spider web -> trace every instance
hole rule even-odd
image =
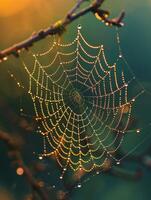
[[[86,172],[90,172],[95,169],[102,168],[105,162],[112,158],[118,165],[121,159],[116,157],[116,152],[121,147],[125,135],[128,130],[133,108],[138,97],[144,93],[143,87],[136,93],[132,95],[130,91],[131,86],[136,81],[134,76],[130,79],[126,77],[125,68],[119,63],[123,57],[121,53],[113,65],[108,64],[103,45],[95,46],[89,43],[85,38],[81,32],[81,26],[78,26],[77,35],[73,41],[69,43],[61,43],[55,39],[50,49],[43,53],[33,54],[34,60],[34,65],[32,70],[23,62],[24,67],[29,77],[29,86],[28,91],[32,100],[39,130],[44,142],[44,152],[40,155],[43,157],[55,157],[58,163],[63,170],[60,178],[62,179],[65,172],[69,168],[75,171],[82,169]],[[42,65],[40,59],[51,54],[55,57],[51,60],[48,65]],[[136,129],[137,133],[141,130]],[[118,35],[118,43],[120,43]]]

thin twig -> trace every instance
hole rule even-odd
[[[95,9],[97,11],[101,5],[102,5],[105,0],[96,0],[86,8],[83,9],[79,11],[79,12],[75,14],[74,11],[76,11],[84,1],[80,0],[79,0],[72,10],[70,11],[64,19],[57,22],[48,28],[45,29],[40,31],[37,33],[32,34],[32,36],[25,40],[8,48],[4,50],[0,51],[0,61],[6,60],[7,58],[7,56],[14,55],[15,57],[19,57],[19,55],[20,51],[24,49],[28,50],[29,47],[33,46],[34,43],[41,40],[45,38],[49,35],[60,34],[63,32],[67,25],[74,21],[78,18],[90,12],[94,13]],[[114,22],[113,25],[117,26],[120,24],[118,24]],[[118,18],[117,19],[118,21]]]
[[[76,5],[71,9],[67,15],[70,16],[71,16],[79,9],[81,5],[85,0],[78,0]]]

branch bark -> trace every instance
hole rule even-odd
[[[78,0],[76,5],[70,10],[72,11],[68,11],[70,12],[66,15],[70,15],[70,16],[74,14],[77,10],[78,9],[79,9],[81,5],[85,0]]]
[[[37,33],[32,34],[29,38],[8,48],[1,51],[0,52],[0,62],[7,60],[7,57],[11,55],[14,55],[15,57],[19,57],[19,55],[20,51],[24,49],[28,50],[29,47],[33,46],[34,43],[39,41],[45,38],[49,35],[61,34],[65,29],[67,26],[68,25],[80,17],[81,17],[90,12],[94,13],[95,9],[97,11],[101,5],[102,5],[105,0],[96,0],[86,8],[83,9],[76,13],[75,13],[77,10],[85,0],[78,0],[77,4],[75,5],[71,11],[69,11],[69,12],[64,19],[57,22],[48,28],[41,30]],[[119,24],[114,22],[113,24],[111,20],[112,25],[118,26]],[[118,20],[117,21],[121,22],[122,21],[118,18],[114,18]],[[109,21],[108,20],[107,17],[105,20]]]

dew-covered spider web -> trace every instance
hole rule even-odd
[[[62,170],[61,180],[66,170],[71,169],[74,171],[81,170],[88,172],[94,170],[101,169],[109,159],[118,164],[124,158],[119,158],[117,155],[118,150],[124,142],[124,137],[129,131],[129,125],[133,112],[137,100],[144,94],[145,90],[142,86],[134,93],[131,92],[132,85],[136,83],[136,77],[131,73],[127,73],[128,69],[126,63],[122,64],[124,58],[119,47],[119,54],[115,63],[111,65],[108,63],[103,45],[96,46],[89,43],[85,38],[81,30],[81,26],[78,26],[77,34],[74,40],[69,43],[63,43],[55,38],[53,44],[47,52],[33,54],[34,60],[34,64],[32,68],[23,63],[29,79],[29,85],[28,92],[32,100],[38,128],[38,132],[43,140],[43,151],[40,157],[55,157]],[[40,59],[47,55],[53,57],[47,66],[41,63]],[[141,127],[135,127],[135,130],[138,134],[141,130]],[[121,43],[117,34],[117,44]]]

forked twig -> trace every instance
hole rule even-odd
[[[24,49],[28,50],[29,47],[33,46],[34,43],[41,40],[45,38],[49,35],[61,34],[65,29],[67,25],[74,21],[80,17],[90,12],[97,14],[101,13],[102,10],[99,9],[105,0],[96,0],[86,8],[83,9],[76,13],[75,13],[77,10],[85,0],[78,0],[77,4],[69,12],[64,19],[57,22],[48,28],[45,29],[33,34],[27,39],[8,48],[4,50],[0,51],[0,61],[7,60],[7,57],[11,55],[14,55],[15,57],[19,57],[19,55],[20,51]],[[124,14],[123,12],[120,16],[120,17],[112,19],[108,19],[108,16],[104,15],[102,15],[103,19],[102,21],[107,22],[111,25],[118,26],[120,26],[122,19],[123,21]]]

